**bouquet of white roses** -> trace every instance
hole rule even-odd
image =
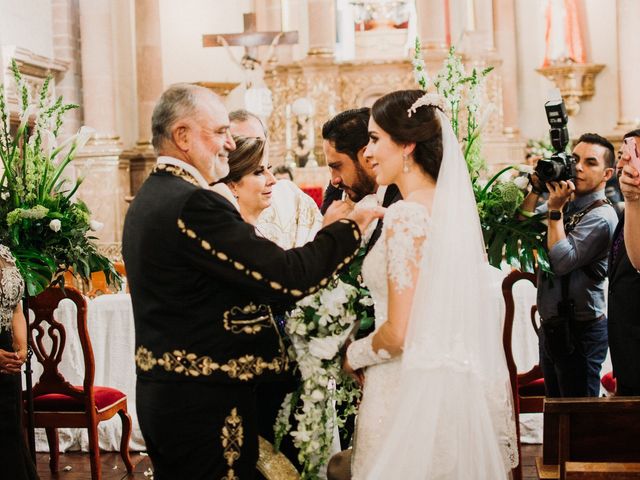
[[[342,427],[347,416],[355,412],[355,405],[360,393],[356,382],[342,371],[342,361],[340,350],[355,327],[358,314],[362,306],[371,303],[371,297],[361,295],[360,289],[336,277],[326,288],[301,300],[288,317],[286,328],[291,344],[289,354],[297,363],[303,382],[297,391],[286,396],[274,427],[276,435],[276,449],[286,433],[290,431],[294,444],[299,450],[299,460],[303,466],[302,479],[318,479],[319,469],[328,462],[335,427]],[[335,404],[347,406],[340,415],[336,415]],[[293,431],[289,421],[292,412],[297,425]]]

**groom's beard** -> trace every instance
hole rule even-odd
[[[374,178],[370,177],[360,164],[356,162],[356,179],[352,185],[346,185],[343,183],[337,186],[344,191],[351,201],[357,203],[365,197],[376,192],[378,186]]]

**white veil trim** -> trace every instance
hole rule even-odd
[[[517,465],[518,457],[511,390],[502,343],[502,325],[499,286],[486,259],[482,233],[469,174],[459,144],[446,115],[436,109],[442,130],[443,158],[438,178],[431,217],[402,358],[401,375],[395,406],[386,425],[390,427],[376,461],[369,471],[368,479],[459,479],[468,478],[493,480],[506,479],[510,468]]]

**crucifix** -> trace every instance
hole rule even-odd
[[[252,65],[259,64],[263,69],[271,58],[273,51],[277,45],[295,44],[298,43],[298,31],[281,32],[275,31],[258,32],[256,26],[256,15],[253,13],[244,14],[244,32],[232,34],[203,34],[203,47],[219,47],[242,46],[246,49],[241,63],[234,59],[235,63],[239,64],[244,69],[253,69]],[[266,56],[262,61],[258,60],[257,46],[270,46]]]

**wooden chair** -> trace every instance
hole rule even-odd
[[[518,445],[518,451],[521,460],[520,431],[519,414],[542,412],[545,392],[542,371],[539,365],[535,365],[532,369],[524,373],[518,373],[512,350],[512,338],[515,309],[515,304],[513,294],[513,288],[516,283],[522,280],[529,281],[536,287],[536,274],[518,271],[511,271],[503,281],[502,286],[503,297],[505,302],[505,319],[503,329],[503,346],[509,372],[513,397]],[[521,463],[512,471],[514,480],[522,480],[522,468]],[[535,319],[536,307],[534,304],[531,308],[531,319],[533,328],[537,330]]]
[[[38,296],[29,299],[29,307],[34,313],[35,318],[29,318],[29,332],[35,357],[42,364],[43,372],[33,389],[35,427],[45,428],[50,450],[50,468],[52,472],[58,471],[59,451],[57,428],[88,428],[92,480],[101,480],[100,457],[97,426],[99,422],[110,419],[117,413],[121,417],[123,427],[120,449],[120,453],[129,473],[134,471],[128,449],[131,433],[131,419],[127,411],[127,396],[114,388],[94,386],[94,376],[95,366],[92,348],[87,327],[87,306],[84,298],[78,290],[72,287],[65,287],[64,293],[60,288],[55,287],[46,290]],[[59,366],[65,350],[67,332],[62,324],[55,320],[53,314],[60,301],[66,298],[73,301],[77,309],[76,324],[78,330],[70,333],[79,336],[83,356],[85,373],[82,386],[75,386],[69,383],[59,371]],[[45,348],[45,332],[51,340],[51,349]]]
[[[640,397],[605,397],[601,398],[546,398],[544,405],[544,424],[543,457],[536,460],[540,478],[558,478],[562,480],[584,478],[640,478],[640,443],[638,439],[638,425],[640,425]]]

